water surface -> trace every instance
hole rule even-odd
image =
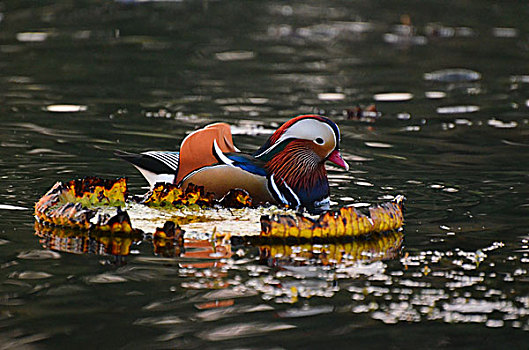
[[[355,1],[296,2],[196,1],[156,2],[119,1],[45,2],[3,1],[0,5],[0,161],[2,185],[0,192],[0,348],[88,348],[315,348],[325,346],[371,348],[470,348],[525,347],[529,325],[528,247],[529,47],[528,4],[513,2]],[[166,258],[146,242],[133,246],[131,256],[115,257],[100,247],[84,253],[42,240],[34,228],[33,205],[54,183],[91,175],[109,178],[126,175],[134,193],[144,193],[146,183],[133,168],[112,156],[115,148],[131,151],[176,149],[187,132],[210,122],[225,121],[236,126],[235,144],[244,151],[256,150],[267,138],[267,132],[294,115],[317,112],[333,118],[343,131],[342,150],[352,169],[349,173],[329,168],[334,205],[383,202],[400,193],[407,197],[403,237],[393,237],[391,249],[340,258],[331,253],[353,247],[275,247],[283,256],[268,256],[257,247],[220,247],[216,256],[198,242],[186,242],[194,256]],[[381,115],[374,121],[348,120],[344,110],[375,104]]]

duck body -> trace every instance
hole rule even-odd
[[[229,125],[222,123],[211,124],[188,135],[183,141],[179,152],[161,152],[153,151],[137,154],[118,151],[116,155],[132,163],[144,176],[152,187],[158,182],[174,183],[185,188],[190,184],[204,186],[205,191],[214,193],[217,198],[222,198],[230,189],[244,189],[249,193],[255,204],[281,204],[300,209],[305,208],[312,213],[318,213],[330,209],[330,191],[324,162],[330,161],[341,167],[349,169],[339,152],[340,133],[336,124],[326,117],[315,115],[304,115],[293,118],[281,126],[254,155],[242,153],[234,146]]]
[[[215,193],[217,197],[225,194],[232,189],[241,188],[245,190],[251,195],[252,199],[255,203],[274,203],[275,201],[267,186],[267,181],[266,177],[254,174],[229,165],[220,164],[220,165],[213,166],[200,169],[190,176],[182,181],[182,187],[186,188],[190,184],[199,184],[204,187],[206,191]],[[222,181],[217,180],[222,178]]]

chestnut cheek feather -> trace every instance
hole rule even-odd
[[[311,141],[305,141],[306,147],[314,152],[320,159],[322,162],[328,156],[331,151],[332,150],[328,148],[330,147],[322,146],[318,145]]]

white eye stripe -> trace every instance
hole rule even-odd
[[[310,118],[299,120],[288,128],[279,138],[275,143],[265,150],[254,156],[258,158],[270,152],[280,145],[282,141],[289,139],[303,139],[312,141],[321,146],[326,143],[333,142],[335,146],[338,141],[337,136],[331,126],[324,122]],[[319,135],[325,142],[322,144],[316,143],[315,140],[314,135]]]

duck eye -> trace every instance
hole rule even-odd
[[[319,137],[315,139],[314,142],[319,145],[323,145],[324,143],[324,142],[323,138]]]

